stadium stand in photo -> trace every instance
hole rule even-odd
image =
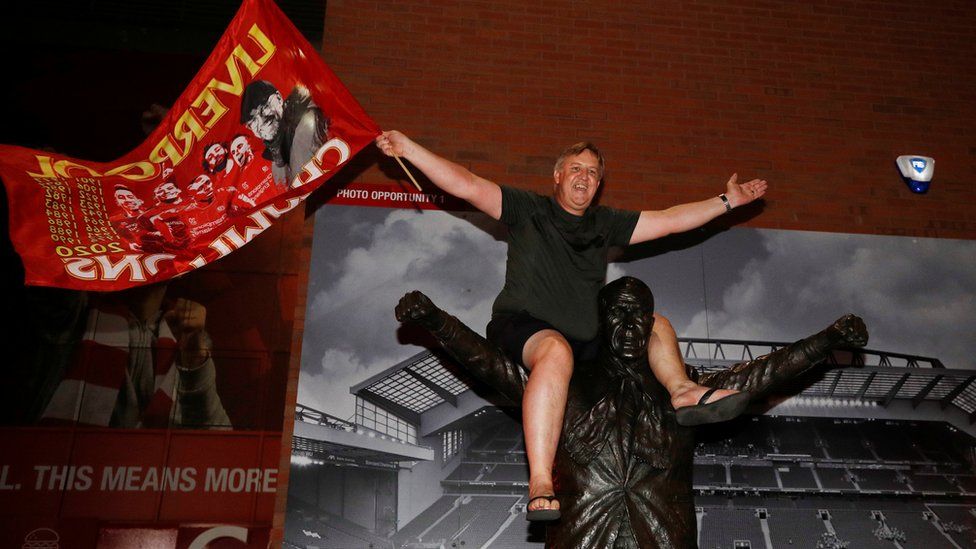
[[[787,465],[781,465],[776,468],[783,488],[786,489],[811,490],[817,490],[818,486],[811,465],[802,465],[791,464]]]
[[[725,464],[711,464],[695,463],[693,470],[694,485],[703,487],[720,486],[725,486],[728,484],[727,479],[727,472]]]
[[[836,368],[819,374],[802,391],[755,415],[696,429],[693,480],[700,549],[748,547],[756,549],[837,547],[866,548],[976,549],[976,382],[976,373],[947,370],[935,359],[867,351],[830,358]],[[528,473],[518,410],[497,405],[487,390],[472,391],[471,381],[454,375],[458,368],[439,355],[425,351],[351,388],[357,399],[357,417],[346,421],[298,405],[284,548],[347,549],[394,547],[400,549],[540,549],[544,542],[544,527],[524,521]],[[779,345],[738,341],[739,348],[752,347],[748,356],[763,354]],[[699,355],[716,356],[710,340],[693,340]],[[702,368],[727,366],[721,356]],[[733,342],[722,341],[726,353]]]
[[[766,521],[769,527],[770,537],[773,547],[783,547],[801,549],[816,549],[816,542],[825,531],[824,522],[813,509],[801,509],[774,508],[769,511]]]

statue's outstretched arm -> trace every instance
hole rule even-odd
[[[524,368],[507,358],[501,349],[486,340],[457,319],[434,305],[428,297],[419,291],[413,291],[406,294],[400,301],[395,310],[398,321],[415,323],[430,332],[450,355],[478,380],[494,388],[516,405],[521,402],[527,377],[527,373]]]
[[[700,383],[709,386],[752,391],[755,397],[766,396],[780,385],[800,375],[824,360],[834,349],[848,347],[863,347],[867,342],[869,335],[862,319],[850,314],[839,319],[823,331],[748,362],[737,364],[727,369],[702,376]]]

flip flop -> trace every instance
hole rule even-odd
[[[527,511],[526,516],[526,520],[536,522],[553,521],[560,518],[561,514],[559,509],[544,509],[528,510],[528,505],[539,499],[544,499],[550,502],[557,500],[557,496],[553,495],[542,495],[530,499],[526,507]]]
[[[705,392],[696,405],[684,406],[676,409],[676,420],[679,425],[691,426],[728,421],[740,415],[748,405],[751,399],[751,394],[746,391],[733,394],[711,403],[706,403],[709,398],[718,389],[712,388]]]

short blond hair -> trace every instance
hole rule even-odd
[[[600,179],[603,178],[605,167],[605,159],[602,153],[596,145],[588,141],[582,141],[572,145],[561,152],[556,161],[554,167],[554,171],[559,171],[563,166],[566,158],[578,155],[587,150],[594,154],[598,160],[598,164]]]

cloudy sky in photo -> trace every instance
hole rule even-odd
[[[483,215],[346,206],[326,206],[317,211],[303,346],[298,402],[346,420],[354,414],[354,399],[348,388],[425,349],[401,342],[393,310],[400,298],[411,289],[423,291],[438,305],[482,333],[489,318],[492,300],[502,287],[506,249],[501,226]]]
[[[862,315],[871,333],[870,349],[938,358],[949,368],[976,369],[976,242],[970,241],[733,228],[695,246],[610,265],[608,281],[627,273],[645,280],[655,292],[658,311],[668,316],[680,336],[777,341],[791,341],[820,330],[847,311]],[[503,227],[482,215],[346,206],[325,206],[316,215],[298,402],[342,418],[351,418],[355,407],[349,388],[424,349],[402,341],[392,310],[406,291],[420,289],[442,307],[482,333],[489,318],[491,304],[503,284],[505,250]]]

